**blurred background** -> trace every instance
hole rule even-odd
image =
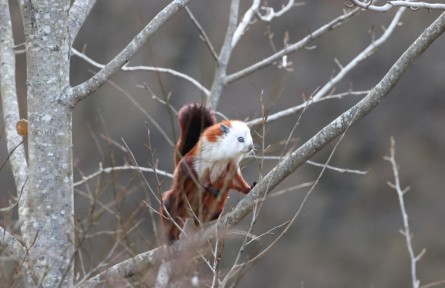
[[[414,250],[418,253],[424,248],[428,251],[418,263],[418,276],[423,284],[445,279],[445,192],[443,187],[445,172],[445,132],[444,57],[445,37],[441,36],[403,77],[387,98],[369,115],[348,131],[335,152],[330,164],[338,167],[370,171],[365,175],[326,171],[296,221],[282,239],[241,280],[239,287],[410,287],[410,264],[404,237],[398,232],[402,227],[402,218],[396,192],[386,184],[393,180],[391,165],[382,158],[389,154],[390,137],[394,135],[402,185],[412,187],[405,200],[413,235]],[[165,73],[145,72],[117,72],[106,85],[75,107],[73,131],[75,182],[103,167],[137,163],[145,167],[155,166],[161,170],[173,173],[173,149],[146,114],[156,121],[174,142],[178,133],[175,114],[157,99],[167,100],[176,111],[184,104],[204,99],[202,93],[188,82]],[[261,116],[261,100],[269,114],[300,104],[340,70],[334,59],[345,65],[359,53],[388,26],[396,9],[386,13],[362,12],[340,27],[313,42],[311,48],[291,54],[287,59],[293,62],[293,71],[288,71],[272,65],[227,86],[222,94],[217,110],[229,118],[250,119]],[[144,181],[135,170],[101,175],[76,187],[76,222],[89,236],[81,239],[81,265],[75,266],[79,273],[97,265],[106,257],[119,234],[119,245],[109,262],[114,263],[157,246],[156,236],[158,216],[150,212],[145,203],[151,203],[157,209],[159,205],[150,189],[157,195],[169,188],[171,179],[146,173]],[[229,75],[260,60],[283,48],[286,33],[289,43],[293,43],[340,15],[346,7],[343,1],[306,1],[269,24],[256,20],[233,50],[228,70]],[[74,47],[101,64],[110,61],[169,1],[109,1],[98,1],[78,35]],[[154,35],[128,64],[169,68],[185,73],[210,88],[215,67],[215,61],[186,12],[180,11]],[[372,89],[404,51],[440,13],[422,10],[406,12],[392,37],[373,55],[358,65],[336,88],[335,93]],[[285,152],[298,147],[341,113],[357,102],[363,96],[348,96],[313,105],[304,112]],[[218,52],[225,38],[230,1],[192,0],[189,6]],[[259,235],[288,220],[295,214],[308,188],[267,199],[253,232]],[[301,113],[297,114],[266,125],[265,143],[272,146],[269,155],[280,155],[285,141]],[[321,168],[304,165],[277,187],[275,191],[317,179]],[[76,86],[91,77],[98,69],[73,55],[71,63],[71,83]],[[26,56],[20,53],[17,57],[17,81],[22,115],[26,118]],[[277,161],[266,160],[263,172],[257,160],[249,159],[243,162],[245,180],[252,182],[275,166]],[[7,206],[15,190],[8,165],[0,173],[0,207]],[[230,235],[227,240],[222,260],[223,271],[234,262],[242,237]],[[10,1],[16,45],[24,42],[20,12],[14,1]],[[283,228],[277,228],[273,235],[266,235],[247,252],[253,254],[266,247]],[[18,233],[15,211],[1,216],[1,224]],[[332,151],[332,143],[312,160],[323,163]],[[5,138],[0,137],[0,161],[7,158]],[[278,10],[286,1],[269,0],[267,4]],[[243,196],[233,192],[227,210]],[[251,220],[249,215],[236,229],[246,230]],[[241,16],[252,2],[242,1]],[[256,144],[261,145],[259,136],[254,136]],[[262,134],[261,127],[256,127],[256,132]]]

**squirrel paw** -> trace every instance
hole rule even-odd
[[[257,184],[256,180],[255,183],[254,181],[250,187],[250,189],[253,189]]]

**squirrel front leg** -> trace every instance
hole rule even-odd
[[[238,169],[233,178],[230,188],[238,191],[245,194],[248,194],[252,188],[256,185],[256,182],[255,182],[251,185],[248,184],[242,176],[240,170]]]

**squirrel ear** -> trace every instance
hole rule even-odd
[[[220,124],[221,131],[225,134],[229,133],[229,129],[230,131],[229,127],[223,124]]]

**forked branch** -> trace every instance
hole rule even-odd
[[[164,24],[191,0],[174,0],[154,17],[145,27],[140,33],[136,35],[133,39],[119,54],[94,76],[85,82],[74,87],[68,92],[66,101],[70,106],[74,107],[76,103],[77,103],[95,91],[107,81],[109,77],[119,70],[123,65],[127,63],[132,56],[144,45],[146,41],[158,31],[160,27]]]

